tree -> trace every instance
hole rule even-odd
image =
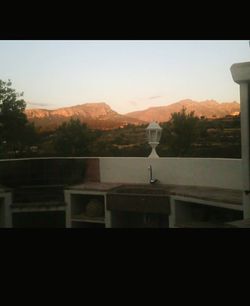
[[[10,80],[7,82],[0,80],[0,147],[4,146],[7,152],[10,150],[14,151],[18,149],[20,150],[28,143],[32,142],[31,135],[34,136],[34,126],[30,125],[24,112],[26,106],[26,102],[22,99],[23,93],[19,93],[11,87],[12,84]],[[28,132],[28,134],[25,133]]]
[[[56,130],[53,142],[54,143],[55,151],[59,154],[70,156],[82,156],[86,155],[89,151],[88,145],[89,147],[90,142],[93,138],[91,131],[88,129],[86,124],[81,123],[79,119],[72,119],[68,122],[65,122]]]
[[[193,111],[187,114],[185,107],[180,112],[172,113],[171,118],[169,122],[163,124],[163,130],[161,142],[167,144],[170,152],[172,154],[175,156],[186,156],[190,151],[192,145],[197,138],[199,134],[197,130],[199,118],[195,116]]]

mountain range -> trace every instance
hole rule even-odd
[[[154,120],[160,122],[168,121],[171,117],[171,113],[177,112],[181,111],[184,106],[189,114],[189,112],[194,111],[196,116],[201,117],[203,116],[207,118],[221,118],[227,115],[238,115],[240,111],[240,104],[236,102],[229,102],[219,103],[214,100],[208,100],[199,102],[187,99],[165,106],[151,107],[145,110],[132,112],[126,114],[127,116],[145,121],[150,122]]]
[[[99,102],[97,103],[87,103],[79,105],[69,107],[59,108],[54,110],[40,109],[28,109],[25,111],[29,121],[34,122],[35,126],[43,130],[51,130],[57,128],[61,124],[68,121],[72,118],[74,119],[78,119],[82,122],[86,123],[90,128],[101,129],[109,129],[121,127],[125,126],[129,124],[138,125],[145,123],[145,122],[139,119],[129,117],[120,114],[111,109],[109,105],[103,102]]]
[[[87,103],[69,107],[59,108],[54,110],[40,109],[26,109],[26,114],[29,121],[34,122],[35,126],[43,130],[49,130],[54,129],[64,122],[70,121],[70,118],[78,119],[82,122],[86,123],[90,128],[103,129],[109,129],[123,127],[129,124],[138,125],[145,124],[152,121],[163,122],[168,121],[171,117],[171,113],[182,111],[183,106],[189,112],[194,111],[196,116],[210,118],[220,118],[229,115],[238,115],[240,111],[240,104],[236,102],[226,102],[222,103],[212,100],[208,100],[199,102],[188,99],[164,106],[152,107],[145,110],[132,112],[122,115],[111,109],[109,105],[104,102],[92,103]]]

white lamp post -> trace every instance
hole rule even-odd
[[[152,147],[152,151],[150,155],[148,156],[151,158],[157,158],[159,157],[155,149],[158,144],[159,144],[161,136],[162,130],[158,123],[153,121],[153,122],[150,123],[146,129],[146,132],[149,145]]]

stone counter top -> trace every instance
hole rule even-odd
[[[165,189],[170,196],[181,196],[200,199],[211,201],[221,202],[231,204],[242,205],[243,200],[242,197],[242,190],[225,189],[212,187],[194,186],[177,185],[163,184],[133,184],[125,183],[118,186],[125,185],[128,187],[141,187],[146,188],[144,187],[155,188],[160,188]]]
[[[93,182],[88,182],[80,184],[76,185],[70,186],[64,189],[69,190],[87,191],[101,191],[105,192],[110,190],[114,188],[123,185],[120,183],[111,183]]]
[[[209,187],[189,186],[171,186],[169,185],[165,187],[168,188],[171,195],[182,196],[183,196],[200,199],[225,203],[231,204],[242,205],[243,201],[242,191],[240,190],[225,189]]]
[[[243,200],[242,197],[242,191],[240,190],[226,189],[210,187],[194,186],[175,185],[159,184],[151,184],[153,185],[142,183],[116,183],[94,182],[89,182],[81,184],[67,187],[66,190],[76,190],[83,191],[81,190],[92,191],[107,191],[112,192],[112,190],[123,185],[126,186],[157,188],[164,188],[170,196],[181,196],[200,199],[210,201],[214,201],[218,202],[238,205],[242,205]]]

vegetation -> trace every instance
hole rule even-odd
[[[197,129],[199,120],[199,118],[194,115],[194,112],[187,113],[184,107],[181,112],[173,113],[170,120],[162,125],[163,129],[162,138],[162,143],[167,145],[170,154],[174,156],[185,156],[190,154],[191,149],[192,145],[198,137],[199,130]]]
[[[12,157],[24,151],[32,145],[37,140],[34,126],[28,122],[27,118],[24,112],[26,105],[25,101],[21,98],[24,93],[18,93],[10,86],[12,85],[11,81],[5,82],[0,79],[0,156],[3,157],[7,156]]]
[[[54,135],[53,142],[56,153],[60,155],[73,156],[86,156],[87,153],[89,153],[89,145],[93,137],[91,137],[91,133],[86,124],[81,123],[79,119],[72,119],[68,122],[64,122],[56,131]]]

